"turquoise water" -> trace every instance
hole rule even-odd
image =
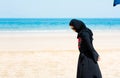
[[[0,21],[0,31],[70,31],[71,29],[69,27],[69,23],[71,19],[72,18],[39,18],[41,19],[33,18],[35,19],[31,18],[25,18],[27,19],[19,18],[1,18]],[[90,28],[94,30],[120,30],[120,18],[81,18],[83,19],[79,19],[82,20],[86,24],[88,28]]]

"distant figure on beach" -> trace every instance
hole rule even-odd
[[[101,72],[99,66],[97,62],[99,59],[99,55],[94,48],[92,43],[93,39],[92,35],[93,37],[93,35],[92,31],[88,28],[86,26],[81,20],[73,19],[72,19],[69,24],[72,30],[73,30],[78,33],[77,37],[78,41],[78,48],[80,52],[79,58],[78,61],[77,74],[77,78],[102,78]]]

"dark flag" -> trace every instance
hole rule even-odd
[[[114,0],[113,6],[117,6],[115,5],[120,4],[120,0]]]

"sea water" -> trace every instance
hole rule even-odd
[[[0,31],[12,31],[10,32],[15,31],[28,31],[26,32],[31,31],[43,32],[62,31],[69,31],[71,30],[69,26],[69,23],[72,18],[1,18],[0,21]],[[78,19],[83,21],[86,25],[89,28],[93,30],[115,30],[120,31],[120,18],[78,18]]]

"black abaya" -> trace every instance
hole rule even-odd
[[[93,39],[92,37],[93,35],[92,31],[88,28],[86,26],[82,21],[76,19],[72,19],[69,24],[70,26],[74,26],[71,28],[74,29],[78,34],[77,39],[78,37],[78,46],[80,53],[78,61],[77,76],[77,78],[102,78],[101,72],[99,68],[98,63],[97,63],[99,55],[98,54],[94,48],[92,43]]]
[[[90,37],[89,32],[88,32],[85,30],[80,33],[79,34],[78,39],[79,43],[78,41],[78,45],[80,52],[80,53],[78,61],[77,77],[78,78],[102,78],[101,74],[97,61],[99,56],[97,52],[95,50],[92,43],[92,37]]]

